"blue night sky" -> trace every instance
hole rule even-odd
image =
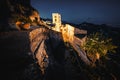
[[[120,28],[120,1],[114,0],[113,1],[107,0],[108,1],[103,0],[105,1],[99,0],[100,1],[96,0],[90,0],[92,1],[84,0],[31,0],[31,2],[32,6],[38,10],[40,14],[41,17],[44,18],[52,18],[52,13],[57,12],[61,14],[62,18],[62,20],[75,23],[78,24],[79,24],[85,21],[92,23],[99,24],[106,24],[114,26],[119,26]]]

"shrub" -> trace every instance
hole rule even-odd
[[[84,46],[80,46],[83,48],[83,51],[84,49],[90,59],[94,62],[98,59],[103,56],[106,56],[107,53],[115,53],[115,48],[117,48],[117,46],[114,46],[112,43],[112,39],[106,37],[102,34],[98,33],[94,33],[96,34],[92,34],[87,37],[87,41],[82,45]]]

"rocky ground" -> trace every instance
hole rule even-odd
[[[79,57],[79,55],[73,50],[72,46],[68,43],[64,43],[62,37],[60,33],[53,31],[43,27],[38,28],[27,31],[14,31],[4,32],[0,32],[0,54],[1,52],[0,61],[0,72],[2,75],[1,77],[5,80],[51,80],[81,80],[79,79],[86,80],[107,80],[105,79],[114,80],[118,80],[120,79],[119,74],[120,74],[119,69],[120,71],[119,58],[119,49],[117,54],[110,55],[110,59],[101,58],[99,62],[96,63],[96,67],[93,67],[87,66],[83,63]]]
[[[73,75],[71,72],[70,61],[64,61],[66,60],[65,55],[67,53],[69,54],[68,50],[67,50],[63,41],[62,38],[61,34],[45,28],[40,28],[36,29],[28,31],[20,31],[2,32],[0,34],[0,50],[1,54],[0,59],[1,66],[0,67],[2,76],[4,80],[9,80],[7,79],[16,80],[43,80],[41,79],[48,80],[62,80],[69,79],[69,76]],[[73,76],[73,78],[71,80],[75,78]]]

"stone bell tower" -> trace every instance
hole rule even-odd
[[[55,24],[55,30],[59,32],[60,32],[61,22],[61,15],[58,13],[52,13],[52,18],[53,22],[51,23]]]

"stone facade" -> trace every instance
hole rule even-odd
[[[59,31],[58,32],[60,31],[61,23],[61,15],[58,13],[53,13],[52,16],[53,24],[55,24],[55,31]]]
[[[55,27],[52,29],[58,32],[61,32],[64,40],[66,42],[73,41],[74,39],[74,27],[68,24],[62,25],[61,22],[61,15],[58,13],[54,13],[52,14],[53,24],[55,24]]]
[[[73,42],[74,40],[74,36],[75,38],[74,34],[87,34],[87,31],[85,30],[81,30],[77,28],[74,28],[76,27],[69,25],[71,24],[67,24],[63,25],[61,22],[61,15],[58,13],[53,13],[52,16],[53,22],[52,23],[56,25],[52,28],[52,30],[62,33],[62,35],[64,42]],[[79,39],[81,45],[83,45],[86,40],[86,37],[85,37],[81,39]]]
[[[64,41],[66,42],[70,42],[74,40],[74,27],[68,24],[66,24],[66,25],[61,27],[61,32],[63,36]]]

